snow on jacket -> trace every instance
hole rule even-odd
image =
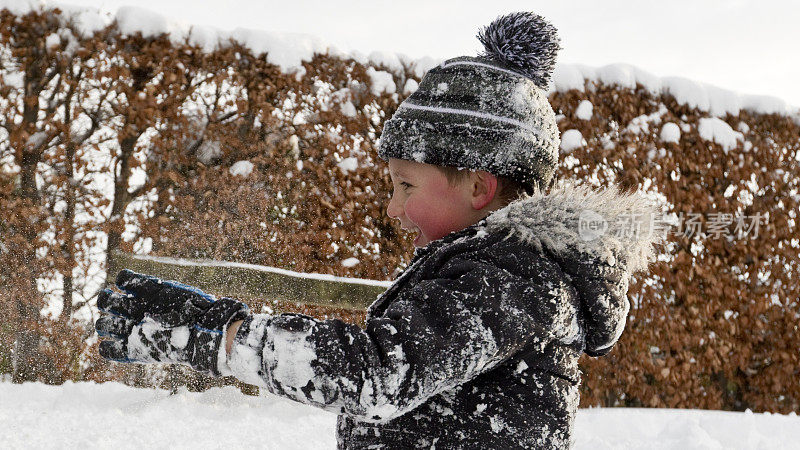
[[[571,430],[579,399],[578,357],[584,352],[596,357],[608,352],[623,332],[629,306],[626,294],[631,273],[645,268],[653,256],[653,244],[659,240],[646,219],[656,213],[651,203],[612,188],[597,192],[581,186],[563,185],[546,194],[536,194],[513,203],[472,226],[418,249],[405,272],[368,308],[365,329],[337,320],[318,320],[301,314],[253,315],[242,324],[227,362],[231,373],[243,381],[263,387],[276,394],[338,413],[338,443],[340,448],[569,448]],[[594,228],[586,228],[587,221],[595,219]]]

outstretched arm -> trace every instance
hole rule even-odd
[[[492,265],[478,261],[451,260],[439,274],[439,278],[423,281],[396,294],[385,313],[368,321],[365,328],[334,320],[319,320],[299,314],[253,315],[245,319],[235,333],[227,361],[229,373],[245,382],[264,387],[274,393],[335,412],[356,416],[363,420],[385,421],[411,411],[432,396],[455,387],[496,366],[523,349],[544,348],[557,332],[551,323],[543,324],[539,315],[530,313],[538,307],[530,304],[533,298],[549,299],[553,295],[548,288],[532,284]]]

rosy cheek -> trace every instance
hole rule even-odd
[[[445,186],[439,189],[430,189],[425,196],[410,198],[405,207],[406,216],[418,227],[426,237],[432,240],[441,238],[460,227],[459,207],[461,199]]]
[[[440,205],[432,205],[430,204],[424,205],[412,203],[406,206],[406,215],[429,239],[437,239],[448,233],[446,230],[448,224],[447,215],[440,209]]]

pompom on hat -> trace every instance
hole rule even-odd
[[[556,29],[542,17],[532,13],[520,12],[500,17],[479,32],[478,37],[486,51],[476,57],[463,56],[447,60],[426,73],[416,91],[402,103],[392,118],[385,123],[379,146],[379,154],[382,159],[396,158],[438,165],[486,171],[495,175],[510,178],[531,189],[548,187],[553,178],[557,163],[560,138],[554,111],[548,101],[546,93],[560,45]]]

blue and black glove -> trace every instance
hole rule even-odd
[[[220,361],[224,364],[224,344],[222,340],[224,332],[233,321],[246,319],[249,310],[245,304],[230,298],[217,298],[196,288],[172,281],[167,281],[123,269],[117,276],[116,285],[122,293],[106,289],[100,293],[97,304],[102,314],[95,324],[99,337],[108,338],[100,343],[99,352],[102,357],[119,362],[150,363],[176,363],[188,365],[201,372],[216,376],[220,375]]]

